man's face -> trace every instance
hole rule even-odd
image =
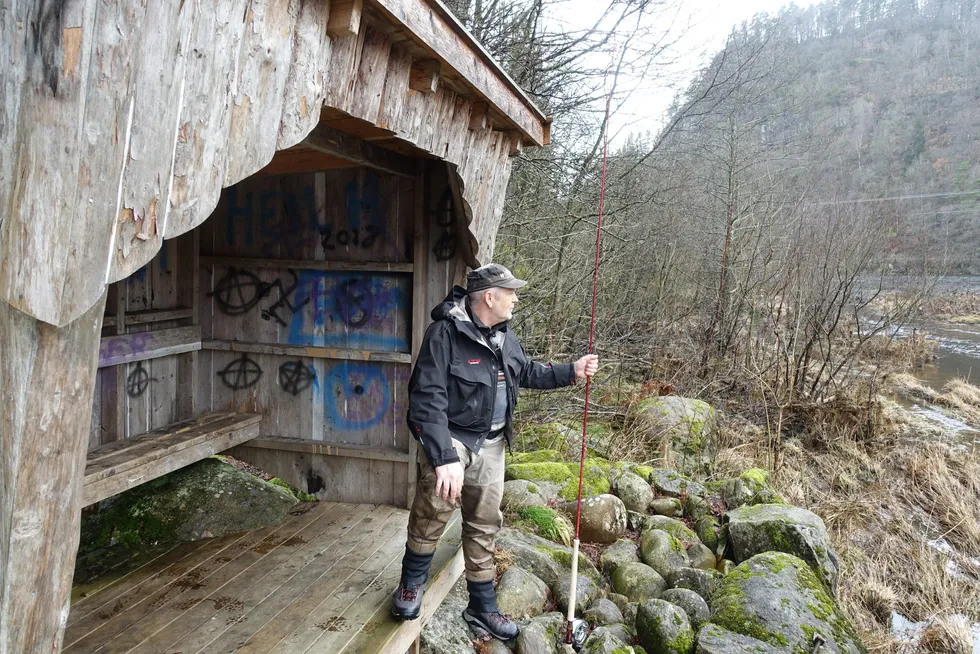
[[[514,308],[518,302],[518,297],[515,289],[493,288],[489,294],[485,296],[488,302],[495,325],[512,319]]]

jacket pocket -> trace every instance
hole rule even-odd
[[[462,428],[473,430],[482,430],[488,426],[490,417],[487,413],[487,408],[489,404],[491,385],[487,372],[481,366],[453,363],[450,368],[448,393],[449,397],[448,418],[451,423]]]

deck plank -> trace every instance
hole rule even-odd
[[[301,579],[304,590],[279,612],[273,619],[238,648],[212,648],[208,652],[239,652],[243,654],[266,654],[276,648],[306,621],[311,612],[315,610],[325,597],[332,597],[363,564],[374,556],[377,551],[396,543],[400,549],[404,547],[402,537],[406,529],[407,512],[394,510],[385,520],[379,522],[357,548],[346,555],[318,579]]]
[[[313,608],[298,626],[272,650],[273,654],[296,654],[307,651],[328,629],[351,628],[346,622],[340,622],[340,617],[367,591],[381,585],[379,580],[388,568],[399,566],[405,545],[402,539],[394,537],[383,539],[379,546],[367,556],[363,556],[357,564],[341,581],[336,588],[327,593],[321,593],[318,598],[323,600],[317,604],[310,604]],[[384,526],[395,525],[392,535],[406,528],[407,515],[395,514]]]
[[[320,511],[310,511],[280,523],[254,546],[240,551],[233,559],[204,577],[168,601],[151,603],[147,612],[125,630],[106,641],[98,651],[108,654],[120,654],[131,651],[146,639],[204,601],[209,597],[237,579],[247,580],[254,567],[278,551],[283,544],[289,542],[322,516]]]
[[[242,604],[241,597],[251,589],[275,583],[277,576],[290,560],[301,558],[311,550],[318,551],[317,546],[334,531],[334,527],[355,509],[355,505],[325,503],[326,507],[318,507],[316,519],[289,539],[280,543],[273,551],[223,586],[216,588],[201,601],[191,608],[181,613],[165,626],[133,647],[133,651],[155,652],[182,651],[183,647],[173,647],[175,643],[201,626],[218,626],[217,616],[223,609],[234,609]]]
[[[322,643],[318,641],[311,652],[325,652],[330,651],[343,654],[376,654],[380,652],[403,654],[412,646],[421,631],[463,573],[464,565],[460,547],[462,522],[458,510],[447,526],[431,563],[431,577],[424,593],[420,619],[413,621],[397,621],[392,618],[388,601],[383,597],[374,614],[367,619],[358,622],[359,628],[346,645],[329,650],[323,648],[329,641]],[[398,582],[397,576],[386,591],[389,596]]]
[[[76,623],[72,630],[66,630],[64,652],[87,652],[95,650],[159,607],[165,605],[191,590],[198,588],[206,579],[237,559],[239,555],[252,549],[281,530],[289,530],[297,521],[310,519],[308,515],[292,516],[275,525],[230,537],[226,543],[223,538],[215,539],[216,545],[206,546],[199,552],[204,558],[196,557],[189,570],[181,570],[179,566],[171,570],[169,583],[164,583],[162,588],[141,588],[117,600],[113,607],[113,612],[98,611]]]

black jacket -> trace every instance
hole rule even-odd
[[[409,384],[408,423],[412,433],[419,441],[433,466],[445,465],[459,460],[451,441],[453,437],[475,453],[479,452],[490,430],[497,384],[498,367],[502,362],[507,382],[508,401],[505,434],[509,445],[512,435],[512,414],[517,402],[517,387],[552,389],[573,384],[575,380],[574,364],[540,364],[529,359],[512,331],[504,324],[493,330],[492,342],[500,349],[500,360],[466,310],[466,290],[456,285],[447,298],[432,310],[431,316],[434,321],[427,329]]]

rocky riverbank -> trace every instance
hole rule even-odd
[[[583,651],[593,654],[705,654],[747,652],[866,652],[856,629],[836,600],[841,564],[822,519],[806,509],[789,504],[771,484],[767,472],[756,467],[730,477],[699,481],[676,469],[653,467],[593,455],[587,458],[576,607],[578,615],[588,620],[591,631]],[[575,509],[570,490],[577,489],[578,464],[565,460],[561,450],[539,450],[510,456],[506,472],[504,504],[509,524],[498,536],[498,597],[501,609],[522,623],[522,633],[513,643],[499,644],[472,634],[459,618],[466,595],[460,586],[423,632],[423,651],[432,654],[456,654],[469,651],[528,654],[557,654],[563,650],[564,613],[569,603],[571,550],[568,545]],[[674,460],[686,463],[685,471],[704,469],[703,453],[712,451],[717,442],[717,416],[715,410],[682,411],[683,398],[670,398],[674,428],[665,430]],[[647,406],[653,424],[668,426],[665,403],[659,402]],[[692,431],[698,447],[689,446]]]

